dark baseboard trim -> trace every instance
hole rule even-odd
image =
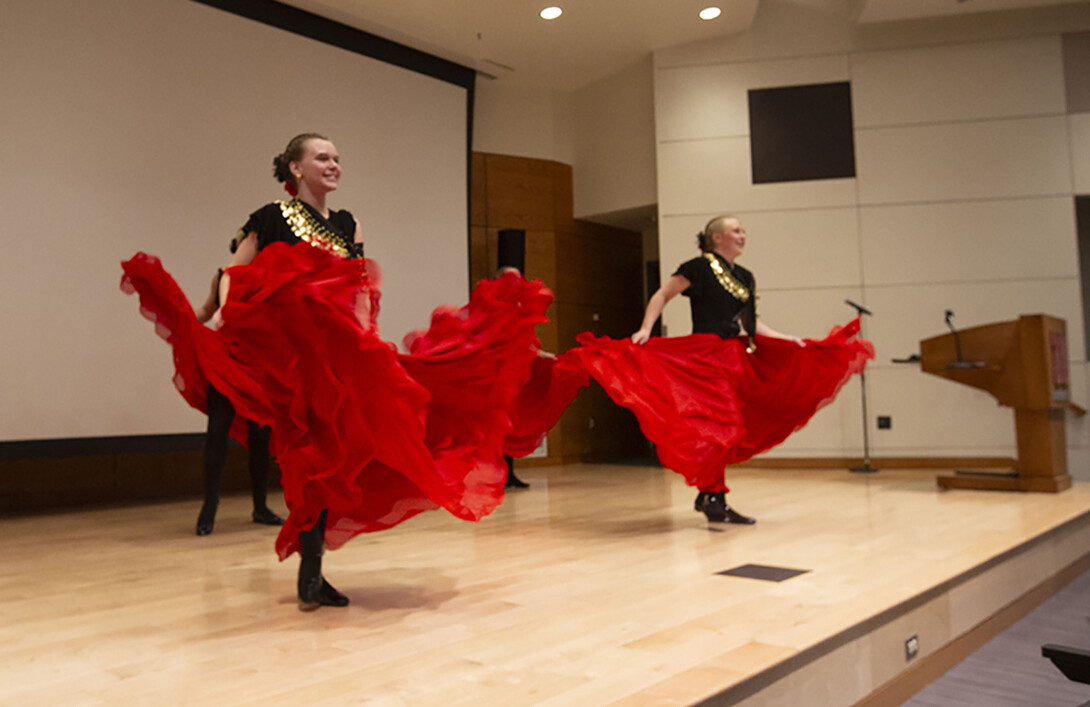
[[[980,468],[989,469],[1013,467],[1016,463],[1013,458],[1001,457],[877,457],[870,460],[871,466],[879,470],[886,469],[948,469]],[[792,458],[778,457],[776,458],[755,458],[734,466],[738,468],[797,469],[848,469],[863,465],[862,457],[804,457]]]
[[[25,459],[37,459],[170,452],[203,449],[204,433],[182,433],[178,434],[143,435],[50,439],[0,442],[0,461],[11,461]]]

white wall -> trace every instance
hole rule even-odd
[[[555,161],[571,165],[574,161],[570,95],[549,89],[531,87],[513,86],[500,80],[491,80],[478,76],[475,91],[473,145],[473,151]]]
[[[646,58],[608,78],[579,89],[573,94],[572,109],[574,128],[575,158],[573,164],[574,211],[576,217],[609,213],[657,203],[653,95],[653,59],[649,53]]]
[[[864,302],[876,315],[864,324],[878,354],[868,373],[872,454],[896,456],[1014,455],[1013,415],[985,393],[922,374],[917,368],[889,362],[918,350],[918,340],[944,333],[943,310],[954,309],[960,327],[1016,318],[1021,313],[1047,312],[1066,319],[1075,401],[1086,405],[1086,372],[1073,195],[1090,186],[1090,115],[1066,115],[1061,32],[1090,28],[1090,8],[1083,6],[1035,14],[1015,13],[968,21],[919,22],[856,29],[849,21],[848,0],[762,0],[752,31],[737,40],[671,48],[655,54],[655,97],[660,239],[664,276],[696,252],[693,236],[710,217],[728,210],[743,219],[751,236],[742,262],[757,274],[761,315],[779,330],[815,338],[852,316],[843,299]],[[835,81],[851,81],[857,173],[856,178],[757,185],[751,184],[747,95],[748,89]],[[860,453],[862,445],[860,393],[857,380],[805,428],[770,454],[774,456],[837,456]],[[1082,419],[1068,422],[1071,474],[1090,480],[1090,432]],[[687,306],[669,306],[663,320],[672,335],[691,331]],[[892,430],[876,430],[876,415],[891,415]]]

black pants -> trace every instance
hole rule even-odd
[[[230,401],[209,384],[208,397],[208,424],[204,450],[204,504],[213,509],[218,503],[220,487],[227,456],[229,432],[236,413]],[[249,468],[254,509],[261,510],[267,508],[267,490],[270,464],[269,447],[270,429],[248,420]]]

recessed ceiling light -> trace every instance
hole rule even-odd
[[[720,8],[716,7],[708,7],[700,11],[699,16],[702,20],[712,20],[720,16],[721,12]]]
[[[555,19],[562,15],[563,10],[559,7],[555,6],[551,6],[541,10],[540,15],[543,19],[548,20]]]

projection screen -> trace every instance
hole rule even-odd
[[[204,416],[190,409],[173,388],[170,350],[138,312],[137,298],[119,292],[120,261],[140,250],[159,256],[195,305],[204,301],[217,268],[229,261],[228,241],[253,209],[286,196],[271,174],[271,160],[295,133],[314,131],[328,135],[338,147],[344,170],[340,190],[330,195],[329,206],[351,210],[363,226],[367,256],[379,262],[384,274],[380,329],[385,339],[398,343],[407,331],[426,326],[433,307],[466,302],[468,286],[467,225],[467,105],[473,89],[365,56],[191,0],[30,0],[6,4],[0,30],[0,152],[3,156],[0,184],[2,256],[0,260],[0,372],[0,442],[194,433],[204,430]]]

